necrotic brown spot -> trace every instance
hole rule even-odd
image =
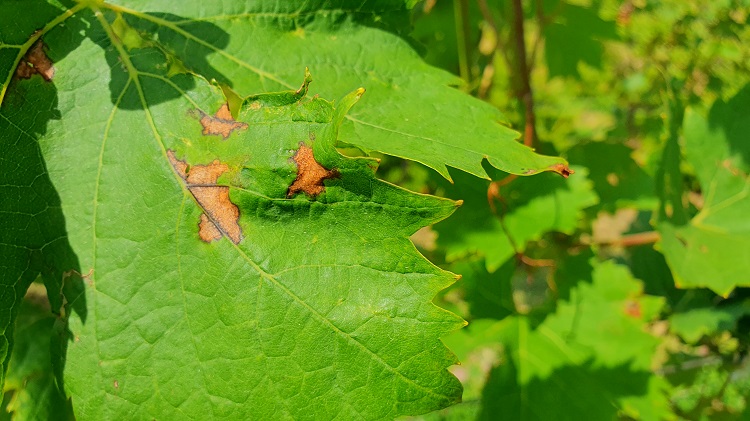
[[[198,165],[188,166],[186,162],[177,159],[173,151],[168,149],[167,154],[172,165],[176,171],[185,182],[189,190],[204,211],[199,224],[199,237],[206,242],[210,242],[220,239],[223,234],[236,244],[241,241],[242,235],[241,229],[238,223],[239,215],[239,209],[229,199],[229,187],[216,185],[218,178],[229,169],[227,165],[216,160],[207,165]]]
[[[199,235],[202,240],[206,242],[210,242],[215,241],[220,239],[222,235],[221,231],[217,228],[215,224],[203,213],[200,218],[199,229]]]
[[[569,178],[569,175],[574,174],[574,171],[567,166],[569,165],[563,164],[555,164],[549,168],[550,170],[555,172],[561,175],[565,178]]]
[[[43,42],[39,40],[28,50],[26,54],[19,63],[15,75],[18,79],[29,79],[32,75],[37,74],[41,75],[46,81],[50,81],[53,77],[55,73],[55,69],[50,60],[47,56],[44,50],[45,46]]]
[[[202,135],[221,135],[225,140],[236,130],[241,129],[245,129],[249,126],[245,123],[235,121],[231,114],[227,103],[224,103],[221,107],[213,116],[200,112],[200,122],[203,127]]]
[[[312,149],[303,143],[293,158],[298,167],[296,179],[289,188],[287,196],[290,197],[301,191],[313,197],[323,192],[325,188],[323,180],[338,177],[339,173],[335,169],[331,170],[326,169],[315,160]]]

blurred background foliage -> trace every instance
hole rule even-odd
[[[380,176],[405,187],[465,201],[453,217],[413,236],[414,243],[435,262],[463,277],[435,301],[469,320],[469,326],[444,340],[463,362],[452,370],[464,384],[464,403],[417,419],[565,420],[652,419],[750,419],[750,334],[750,248],[750,24],[750,0],[426,0],[414,7],[412,36],[428,62],[460,76],[465,84],[459,88],[498,107],[522,134],[519,140],[543,153],[566,156],[576,173],[566,180],[554,174],[515,178],[485,165],[493,180],[484,180],[452,170],[453,185],[421,165],[384,156]]]

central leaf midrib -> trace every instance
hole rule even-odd
[[[123,47],[120,40],[115,35],[109,23],[98,8],[92,7],[94,14],[112,43],[116,48],[129,75],[128,84],[132,81],[140,99],[148,124],[151,129],[155,139],[160,147],[164,158],[167,163],[169,162],[165,147],[151,115],[145,99],[145,94],[140,83],[137,70],[134,66],[129,56]],[[190,337],[194,347],[197,362],[202,365],[189,321],[187,308],[183,307],[184,314],[188,328],[191,333]],[[95,330],[97,351],[100,356],[97,324],[99,317],[95,323]],[[186,306],[186,300],[184,286],[182,286],[182,279],[180,274],[181,289],[183,300],[183,306]],[[206,392],[208,392],[208,384],[205,378],[205,370],[201,370],[203,374],[202,378]],[[178,184],[181,178],[173,166],[169,165],[174,175],[178,180]],[[187,193],[187,188],[183,187],[183,195]],[[210,406],[213,413],[213,405],[210,405]],[[185,201],[183,197],[182,204]]]

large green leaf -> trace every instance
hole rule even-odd
[[[727,102],[719,101],[712,107],[708,119],[695,110],[689,108],[684,115],[685,156],[695,169],[696,175],[702,187],[703,206],[700,212],[685,225],[676,225],[672,222],[662,222],[659,227],[662,234],[661,248],[674,272],[676,285],[684,288],[707,287],[721,295],[727,295],[737,286],[750,286],[750,260],[747,255],[750,248],[750,179],[748,175],[750,171],[750,120],[747,116],[750,105],[750,85]]]
[[[51,82],[37,75],[15,81],[8,87],[1,111],[4,185],[11,194],[2,205],[12,214],[13,198],[39,206],[41,211],[22,210],[2,221],[12,229],[3,243],[18,245],[25,226],[39,225],[40,250],[53,251],[42,240],[52,237],[70,249],[69,253],[29,268],[29,274],[47,266],[59,283],[85,282],[85,295],[67,294],[68,301],[80,307],[69,319],[72,341],[67,352],[65,386],[72,393],[77,419],[151,418],[174,419],[200,414],[214,418],[247,419],[335,418],[386,418],[429,411],[459,401],[462,387],[446,369],[456,359],[437,338],[463,324],[462,320],[430,303],[435,293],[454,282],[454,276],[433,266],[416,251],[408,235],[451,214],[457,205],[449,200],[415,194],[375,179],[373,160],[343,158],[334,148],[340,124],[363,91],[356,91],[336,104],[306,95],[308,79],[300,90],[247,97],[234,121],[223,107],[227,99],[221,89],[199,76],[176,72],[179,66],[157,46],[134,41],[127,26],[113,13],[83,10],[44,35],[45,51],[56,67]],[[25,159],[36,163],[26,171],[5,171],[7,164],[21,169]],[[59,220],[46,215],[47,208],[59,215]]]

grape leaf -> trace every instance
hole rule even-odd
[[[10,402],[6,409],[11,413],[13,421],[34,420],[73,420],[72,409],[56,381],[50,353],[52,344],[51,337],[55,336],[57,318],[51,313],[44,289],[41,285],[36,284],[36,288],[32,287],[22,303],[16,325],[15,338],[15,349],[10,362],[6,381],[4,385],[4,392],[10,395]]]
[[[178,17],[171,1],[130,1],[110,6],[144,37],[144,42],[157,42],[188,68],[227,84],[242,95],[257,92],[294,88],[300,68],[309,67],[316,75],[315,93],[328,98],[339,98],[353,86],[364,86],[368,91],[368,101],[351,112],[341,130],[341,139],[368,152],[375,151],[420,162],[449,178],[446,165],[486,178],[481,162],[485,158],[495,167],[511,173],[527,175],[549,170],[565,173],[567,165],[563,159],[538,155],[517,141],[519,134],[507,128],[504,116],[494,107],[451,87],[461,83],[456,76],[427,65],[405,40],[383,28],[382,21],[394,21],[388,16],[408,13],[398,1],[364,2],[326,1],[300,2],[237,3],[230,6],[216,3],[181,2]],[[394,31],[395,23],[385,28]]]
[[[691,108],[686,111],[683,128],[685,139],[684,149],[687,160],[692,164],[702,188],[703,207],[687,224],[679,225],[664,220],[658,227],[662,235],[661,248],[674,274],[676,285],[683,288],[707,287],[721,295],[727,295],[737,286],[750,286],[750,261],[747,257],[750,249],[750,220],[746,217],[750,211],[750,143],[747,138],[750,127],[746,114],[750,106],[750,87],[746,87],[728,102],[716,101],[707,118]]]
[[[376,160],[343,158],[334,147],[341,122],[362,93],[359,89],[336,104],[307,94],[309,76],[300,90],[249,96],[233,116],[221,88],[196,75],[182,73],[158,45],[134,42],[114,13],[83,10],[43,35],[44,51],[56,69],[51,81],[36,75],[14,81],[7,90],[0,117],[10,136],[2,136],[5,163],[34,159],[37,166],[8,179],[9,188],[20,190],[23,186],[65,219],[51,219],[44,213],[21,215],[32,224],[54,228],[75,259],[45,262],[64,285],[75,280],[85,283],[85,294],[66,294],[67,301],[79,310],[68,315],[72,339],[65,362],[65,386],[72,393],[77,419],[142,418],[175,419],[194,413],[229,419],[343,418],[390,418],[448,406],[461,398],[461,384],[445,369],[456,360],[437,338],[463,325],[462,320],[430,303],[435,294],[452,283],[455,276],[432,265],[418,253],[408,238],[412,233],[453,213],[456,202],[415,194],[375,179]]]
[[[633,207],[637,209],[652,209],[657,202],[654,192],[654,181],[631,156],[633,149],[620,143],[596,142],[589,142],[574,146],[568,152],[568,158],[575,165],[585,166],[589,172],[589,177],[593,183],[594,190],[600,199],[599,204],[590,210],[595,213],[603,209],[613,214],[620,207]]]
[[[750,302],[744,302],[713,308],[715,307],[692,308],[684,312],[676,313],[670,316],[670,330],[679,335],[689,344],[694,344],[704,336],[722,331],[733,330],[736,326],[737,321],[742,317],[750,313]]]
[[[516,269],[516,261],[512,259],[507,260],[504,264],[493,273],[489,273],[486,268],[486,263],[481,259],[476,257],[453,262],[449,269],[456,273],[460,273],[463,277],[452,288],[463,287],[465,301],[469,310],[459,314],[467,313],[464,317],[468,320],[473,319],[501,319],[515,312],[515,308],[512,295],[511,279]]]
[[[578,63],[583,62],[594,67],[601,67],[602,56],[604,51],[602,41],[608,39],[615,39],[617,35],[615,22],[602,20],[594,9],[573,5],[562,1],[553,8],[555,21],[544,26],[545,44],[545,57],[549,70],[550,76],[579,76]]]
[[[484,347],[491,337],[503,344],[506,353],[499,358],[500,362],[491,372],[485,388],[480,419],[496,419],[501,414],[510,419],[528,420],[549,419],[612,419],[619,413],[638,419],[660,419],[670,412],[663,391],[667,383],[650,372],[651,356],[660,340],[644,331],[644,325],[658,314],[663,302],[660,298],[642,295],[642,284],[633,278],[624,267],[610,262],[594,264],[593,283],[581,282],[571,290],[569,300],[559,302],[557,311],[549,316],[538,326],[532,327],[530,318],[523,316],[510,317],[492,324],[479,324],[480,331],[472,334],[483,338]]]
[[[438,224],[434,228],[438,233],[438,245],[445,247],[447,260],[456,259],[468,253],[477,252],[486,257],[487,270],[493,272],[515,253],[513,242],[520,253],[524,251],[528,241],[538,240],[547,231],[573,233],[582,215],[582,209],[597,203],[597,196],[592,190],[592,184],[587,178],[587,169],[575,166],[575,173],[565,180],[552,174],[543,174],[529,178],[518,178],[500,188],[490,204],[487,190],[491,184],[465,174],[454,173],[456,184],[445,186],[445,196],[464,199],[463,205],[452,218]],[[507,232],[503,228],[498,215],[503,215]],[[502,176],[493,171],[493,175]]]

